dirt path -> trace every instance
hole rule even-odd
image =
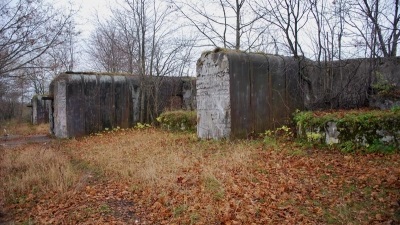
[[[11,148],[26,144],[35,143],[41,143],[46,144],[54,140],[54,139],[49,136],[50,135],[43,134],[40,134],[36,135],[27,135],[29,136],[16,135],[2,136],[0,142],[0,147],[7,148]]]

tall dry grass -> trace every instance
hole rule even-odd
[[[4,132],[8,133],[6,134],[13,135],[20,135],[24,136],[29,135],[34,135],[39,134],[44,135],[49,133],[49,125],[48,123],[44,124],[34,125],[30,123],[26,122],[22,122],[15,120],[11,120],[9,121],[4,121],[0,123],[0,131],[3,136]]]
[[[101,169],[107,175],[117,176],[128,181],[139,181],[143,185],[153,187],[173,187],[176,183],[177,177],[182,176],[190,169],[197,168],[199,177],[206,179],[211,176],[224,182],[229,182],[228,171],[235,170],[245,173],[250,164],[253,147],[249,141],[238,142],[204,141],[199,141],[195,134],[167,132],[155,129],[149,129],[147,130],[131,130],[124,132],[120,132],[116,135],[97,136],[87,137],[85,144],[73,147],[76,157],[80,158]]]
[[[75,170],[68,157],[57,149],[54,145],[47,146],[36,144],[37,145],[30,144],[21,147],[9,149],[2,149],[0,157],[0,197],[9,201],[18,201],[29,194],[44,193],[49,191],[64,192],[76,182],[79,176],[78,172]]]
[[[232,187],[238,188],[241,179],[250,179],[254,168],[253,161],[257,154],[255,150],[262,142],[240,141],[204,141],[198,140],[195,134],[169,132],[156,129],[147,130],[135,130],[121,131],[115,134],[87,137],[81,140],[70,142],[71,154],[94,167],[99,168],[106,177],[114,177],[114,179],[124,181],[138,200],[137,205],[145,205],[150,209],[156,208],[154,215],[146,213],[148,217],[163,219],[170,217],[161,212],[169,211],[172,215],[170,223],[174,223],[182,216],[193,224],[200,219],[210,224],[217,221],[223,203],[233,198],[232,193]]]

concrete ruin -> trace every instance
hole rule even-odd
[[[46,101],[49,100],[47,96],[41,95],[35,95],[31,100],[31,104],[27,106],[31,108],[31,123],[35,125],[46,123],[49,123],[49,115],[51,104],[50,106],[50,101]]]
[[[198,118],[197,131],[199,138],[243,138],[260,133],[266,130],[278,128],[287,121],[294,110],[303,107],[300,82],[298,64],[294,58],[262,54],[247,54],[239,52],[231,51],[227,52],[207,53],[202,55],[197,64],[197,112]]]
[[[175,77],[146,77],[143,79],[138,76],[115,74],[75,73],[66,73],[60,75],[51,82],[50,89],[50,94],[53,98],[51,110],[51,120],[50,127],[51,131],[56,137],[63,138],[82,136],[108,129],[112,129],[117,127],[124,128],[134,127],[138,122],[150,122],[156,118],[163,110],[167,109],[186,108],[191,109],[195,104],[195,84],[192,79]]]
[[[372,106],[379,107],[373,99],[376,94],[373,87],[379,82],[398,87],[400,86],[400,58],[380,59],[357,59],[326,63],[316,62],[302,58],[297,58],[255,53],[246,53],[230,50],[218,50],[216,51],[203,53],[197,64],[197,112],[198,118],[197,133],[200,138],[211,138],[215,139],[226,138],[244,138],[277,128],[290,123],[292,115],[296,109],[303,110],[348,108],[355,108]]]
[[[400,86],[400,58],[394,57],[392,58],[364,59],[349,59],[340,61],[326,62],[316,62],[308,60],[301,60],[300,65],[303,78],[304,77],[301,94],[304,95],[304,107],[309,110],[320,109],[347,109],[365,107],[370,107],[383,109],[387,109],[394,105],[400,101],[396,96],[381,96],[383,89],[398,89]]]

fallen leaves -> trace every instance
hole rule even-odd
[[[294,155],[289,152],[294,150],[267,150],[253,141],[228,142],[198,141],[187,134],[172,134],[152,129],[142,131],[125,131],[68,141],[65,147],[71,149],[70,157],[76,161],[87,172],[101,171],[100,179],[93,175],[84,177],[69,190],[64,193],[54,191],[27,193],[24,202],[8,203],[6,207],[8,215],[7,219],[22,223],[30,220],[40,224],[247,224],[380,224],[398,221],[400,192],[400,155],[359,154],[345,155],[339,152],[331,152],[314,150],[303,155]],[[296,148],[286,143],[287,149]]]

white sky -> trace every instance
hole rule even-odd
[[[79,10],[77,14],[78,14],[76,18],[76,22],[78,25],[78,30],[82,32],[82,36],[86,38],[90,33],[90,32],[93,28],[93,21],[96,15],[97,14],[107,16],[109,15],[109,10],[110,0],[59,0],[57,1],[64,2],[63,4],[68,4],[69,1],[73,6],[74,8]]]
[[[77,60],[76,65],[74,69],[76,71],[86,71],[90,70],[84,61],[86,61],[86,54],[84,50],[86,43],[91,33],[94,29],[94,22],[97,14],[98,15],[106,19],[110,14],[110,4],[116,0],[48,0],[56,7],[63,7],[68,11],[72,7],[73,11],[77,11],[77,15],[73,17],[77,26],[75,31],[81,32],[80,37],[79,35],[78,45],[80,45],[80,52],[75,60]]]

